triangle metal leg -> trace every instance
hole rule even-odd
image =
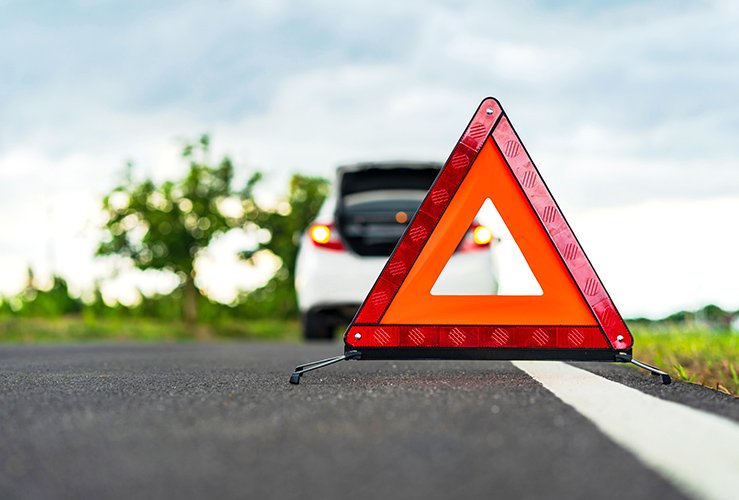
[[[661,380],[664,385],[669,385],[671,382],[671,378],[669,374],[655,367],[645,363],[639,361],[635,359],[630,355],[625,353],[619,353],[616,357],[617,361],[629,362],[637,366],[650,372],[651,375],[661,377]]]
[[[299,384],[302,374],[334,364],[338,363],[345,360],[358,359],[362,356],[359,351],[348,351],[341,355],[307,363],[296,367],[289,380],[290,383],[295,385]]]

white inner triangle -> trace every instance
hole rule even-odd
[[[454,253],[440,274],[431,291],[431,295],[507,295],[530,296],[542,295],[542,289],[531,270],[516,242],[492,201],[488,198],[484,201],[475,218],[476,222],[492,230],[493,240],[488,248],[465,251],[461,249]],[[472,239],[469,231],[463,238]]]

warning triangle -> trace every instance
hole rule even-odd
[[[344,336],[346,351],[359,351],[364,359],[412,359],[416,358],[613,360],[618,353],[629,352],[633,343],[632,336],[497,100],[489,97],[482,102],[426,196]],[[488,198],[492,201],[519,247],[542,291],[541,295],[433,295],[432,288],[481,206]]]

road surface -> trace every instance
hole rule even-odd
[[[739,457],[739,405],[734,398],[703,387],[677,382],[668,387],[638,370],[622,365],[577,363],[443,362],[395,362],[351,361],[305,375],[299,387],[287,383],[293,365],[339,353],[339,344],[194,343],[190,344],[102,344],[59,346],[8,346],[0,348],[0,498],[124,499],[137,498],[292,498],[296,499],[435,498],[720,498],[739,490]]]

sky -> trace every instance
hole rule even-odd
[[[729,309],[739,309],[739,228],[739,6],[736,2],[578,1],[467,2],[299,1],[26,1],[0,0],[0,295],[13,293],[23,286],[28,264],[42,277],[54,271],[67,278],[75,290],[88,290],[97,279],[109,295],[133,301],[135,286],[171,288],[171,278],[126,272],[92,258],[101,223],[100,198],[120,181],[125,161],[134,161],[140,174],[166,179],[184,171],[178,156],[183,141],[210,132],[215,151],[233,157],[240,180],[256,169],[268,174],[260,195],[267,201],[279,197],[291,172],[331,176],[338,164],[364,160],[445,160],[481,98],[491,94],[500,101],[623,315],[658,317],[677,310],[714,303]],[[228,301],[239,287],[254,286],[270,276],[268,264],[257,270],[235,261],[233,247],[249,242],[233,234],[204,258],[201,285],[215,298]]]

